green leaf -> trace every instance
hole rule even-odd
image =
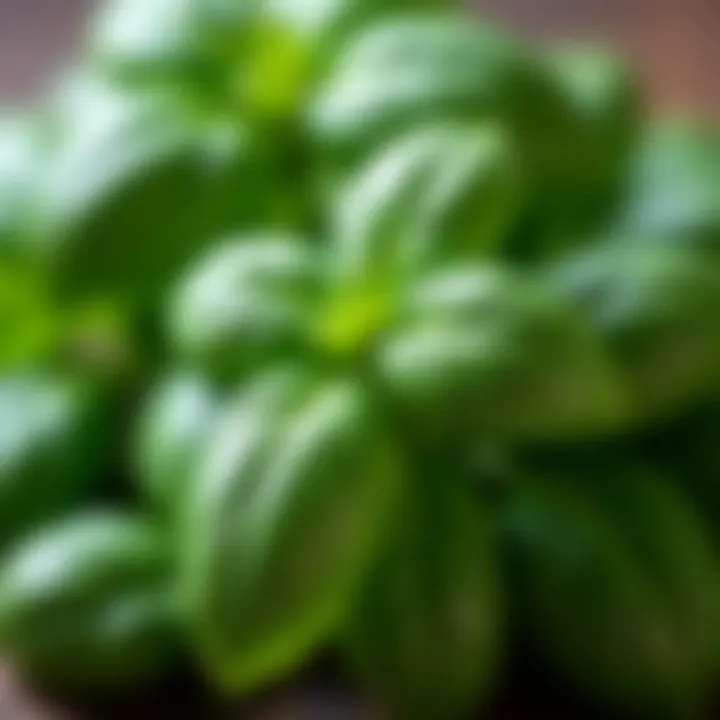
[[[25,257],[29,249],[28,236],[32,227],[32,208],[46,147],[46,139],[43,134],[43,127],[40,119],[29,114],[17,114],[0,118],[0,261]]]
[[[43,275],[36,263],[33,240],[35,231],[34,206],[48,141],[41,119],[28,113],[0,117],[0,372],[7,372],[34,362],[48,350],[54,331],[54,312]]]
[[[583,168],[587,180],[596,182],[617,181],[619,169],[624,166],[629,151],[638,131],[641,113],[640,93],[635,79],[623,59],[605,49],[593,45],[563,44],[553,49],[546,60],[551,77],[563,95],[575,118],[583,145],[577,149],[581,154],[567,159]]]
[[[438,268],[408,288],[398,311],[396,320],[379,346],[377,363],[381,377],[406,412],[433,431],[451,434],[462,429],[520,439],[566,439],[620,428],[626,422],[629,410],[624,392],[598,344],[571,307],[544,286],[501,266],[463,264]]]
[[[546,145],[547,167],[536,190],[536,229],[541,257],[595,233],[611,222],[625,186],[631,151],[640,133],[641,97],[635,78],[621,58],[601,48],[585,44],[563,43],[554,48],[543,61],[544,78],[549,87],[548,103],[554,99],[561,120],[549,123]]]
[[[268,187],[271,174],[262,149],[239,124],[197,117],[179,96],[170,94],[124,93],[93,80],[80,80],[69,88],[58,103],[56,126],[61,139],[50,161],[41,196],[40,211],[43,234],[41,248],[58,287],[65,293],[74,296],[112,295],[130,303],[155,302],[167,286],[216,237],[274,213],[279,223],[284,209],[272,204],[277,197]]]
[[[153,680],[166,669],[176,647],[176,618],[170,589],[169,564],[165,548],[155,530],[140,518],[109,511],[95,511],[69,517],[28,536],[11,549],[0,566],[0,647],[4,657],[28,677],[56,689],[87,693],[124,692]]]
[[[346,43],[368,26],[387,16],[395,16],[399,13],[449,5],[445,0],[270,0],[265,5],[265,21],[271,26],[285,31],[288,35],[293,36],[309,48],[313,67],[318,75],[330,70],[331,64],[343,50]]]
[[[689,245],[647,244],[630,240],[596,245],[561,262],[552,271],[555,287],[584,313],[588,324],[606,344],[627,379],[639,410],[648,417],[682,410],[717,392],[720,387],[720,277],[717,264]]]
[[[292,672],[337,631],[380,542],[384,539],[397,498],[402,476],[397,454],[366,391],[350,380],[328,378],[322,381],[297,368],[267,372],[245,386],[227,410],[194,480],[188,503],[183,547],[185,600],[197,651],[207,674],[221,690],[251,692]]]
[[[157,88],[171,85],[204,101],[227,103],[232,99],[233,84],[246,59],[248,42],[254,29],[259,3],[246,0],[239,2],[223,0],[114,0],[104,5],[91,25],[88,42],[90,56],[103,72],[129,86]]]
[[[316,142],[329,156],[333,166],[355,160],[395,133],[439,118],[470,119],[476,120],[505,118],[513,110],[515,81],[524,70],[522,54],[514,42],[497,30],[463,16],[446,13],[416,11],[394,16],[372,24],[354,36],[336,62],[332,73],[321,87],[308,112],[308,128]]]
[[[521,192],[519,165],[507,136],[496,125],[452,123],[431,124],[409,132],[371,156],[363,167],[339,188],[332,210],[334,235],[330,247],[331,269],[338,284],[383,289],[396,285],[430,265],[454,257],[476,258],[497,250],[505,238],[519,208]]]
[[[645,131],[633,160],[626,202],[618,222],[621,231],[645,239],[654,245],[661,241],[698,244],[716,250],[720,241],[720,138],[717,131],[699,121],[669,119],[651,124]]]
[[[0,259],[0,372],[5,373],[23,370],[29,366],[33,366],[47,355],[57,333],[57,316],[46,286],[40,274],[26,263]]]
[[[497,674],[503,626],[502,596],[495,552],[494,532],[477,497],[457,478],[438,471],[437,476],[416,477],[395,532],[362,591],[344,639],[344,649],[365,687],[393,712],[393,717],[416,718],[465,718],[488,693]]]
[[[338,56],[342,55],[347,44],[366,27],[388,16],[392,17],[403,11],[423,9],[446,4],[440,0],[266,0],[257,14],[254,32],[248,45],[245,66],[237,73],[236,89],[243,106],[252,116],[272,120],[295,120],[301,116],[308,102],[312,100],[318,83],[331,72]]]
[[[232,238],[210,251],[191,271],[181,283],[169,310],[169,330],[173,345],[178,355],[223,377],[230,376],[239,371],[252,370],[263,362],[306,350],[312,338],[314,311],[320,297],[322,266],[316,248],[294,236],[282,233],[265,233]]]
[[[65,512],[86,497],[91,486],[96,483],[107,456],[113,421],[111,406],[105,393],[89,382],[28,372],[3,377],[0,383],[0,528],[0,546],[4,546],[18,535],[38,524]]]
[[[518,580],[515,591],[526,614],[525,618],[543,656],[557,672],[606,705],[613,705],[625,710],[686,716],[701,709],[715,681],[720,637],[717,619],[718,593],[718,569],[708,533],[688,500],[661,476],[629,465],[598,468],[582,466],[575,477],[542,478],[519,486],[508,516]]]
[[[221,402],[218,390],[203,375],[178,371],[166,376],[153,387],[145,401],[136,426],[135,453],[136,479],[142,496],[164,516],[173,519],[188,491],[194,469],[212,433],[215,419],[220,411]]]

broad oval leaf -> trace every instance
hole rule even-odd
[[[220,413],[221,402],[219,390],[206,378],[196,373],[177,371],[164,378],[153,387],[143,405],[136,428],[135,451],[135,463],[136,479],[142,496],[163,515],[173,519],[187,491],[193,471],[213,430],[215,417]]]
[[[688,714],[700,710],[715,683],[720,635],[717,621],[718,569],[710,536],[688,499],[663,477],[631,465],[599,469],[582,466],[577,477],[542,478],[519,485],[508,516],[517,577],[516,593],[526,614],[525,620],[544,658],[559,673],[602,702],[631,712]]]
[[[380,374],[389,390],[412,416],[430,424],[429,429],[445,434],[465,430],[522,439],[566,438],[618,429],[625,423],[630,409],[615,373],[598,343],[571,307],[544,285],[498,265],[466,265],[439,268],[408,289],[394,322],[378,345],[376,360]]]
[[[547,170],[542,175],[535,194],[535,241],[541,244],[535,251],[542,257],[557,251],[605,228],[613,219],[626,188],[626,177],[634,144],[640,134],[641,120],[641,94],[629,69],[620,57],[592,45],[564,43],[556,47],[542,60],[544,77],[564,122],[550,122],[551,131],[547,144]]]
[[[604,342],[629,382],[631,392],[636,396],[638,409],[648,417],[677,411],[692,405],[720,389],[720,276],[717,263],[689,245],[649,244],[632,240],[596,245],[561,262],[552,270],[554,287],[583,312],[589,326]]]
[[[260,3],[248,0],[237,2],[222,0],[113,0],[104,5],[91,25],[89,35],[89,52],[95,63],[112,77],[128,85],[154,88],[172,84],[207,101],[229,101],[238,70],[242,69]]]
[[[514,81],[523,70],[524,62],[516,43],[497,30],[464,17],[436,12],[411,12],[374,23],[355,35],[337,60],[332,73],[320,88],[308,114],[309,129],[316,141],[343,162],[355,158],[391,135],[414,124],[445,118],[499,119],[506,117],[513,104]]]
[[[70,516],[29,535],[13,546],[0,565],[0,647],[4,656],[29,678],[57,690],[86,693],[125,692],[150,682],[166,671],[177,649],[177,616],[172,597],[169,559],[164,543],[154,528],[141,518],[107,510],[97,510]]]
[[[59,98],[56,123],[60,138],[48,166],[40,197],[40,215],[43,233],[40,246],[57,285],[66,295],[79,296],[110,295],[130,303],[154,302],[182,270],[216,237],[267,216],[272,191],[268,190],[271,173],[262,149],[239,124],[197,118],[179,95],[120,91],[98,81],[79,79]]]
[[[197,651],[210,678],[224,691],[252,691],[296,669],[338,630],[393,515],[402,477],[398,455],[365,389],[350,380],[320,379],[296,367],[267,372],[246,385],[227,410],[191,488],[184,534],[184,597]]]
[[[361,592],[344,637],[344,652],[368,690],[393,711],[395,716],[410,718],[464,717],[486,697],[498,671],[503,634],[503,604],[494,532],[480,500],[461,479],[436,470],[437,475],[416,477],[395,532]]]
[[[299,238],[281,233],[238,237],[222,243],[208,253],[181,283],[169,311],[170,334],[175,350],[180,356],[210,368],[217,374],[224,376],[240,370],[254,369],[260,363],[278,358],[290,352],[306,349],[311,339],[314,313],[320,297],[322,272],[322,262],[316,248]]]
[[[454,257],[474,258],[496,251],[507,235],[519,208],[522,187],[518,163],[510,141],[500,128],[494,125],[446,122],[427,126],[406,133],[372,155],[364,166],[339,189],[332,211],[333,239],[330,248],[331,268],[337,283],[382,288],[403,282],[431,264]]]
[[[632,161],[628,190],[618,223],[621,231],[656,244],[661,241],[698,244],[703,247],[716,250],[720,241],[720,136],[717,131],[700,121],[669,119],[650,124],[644,133]]]

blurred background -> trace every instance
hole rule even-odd
[[[594,40],[617,48],[627,56],[643,80],[653,106],[663,112],[697,113],[720,119],[720,0],[470,0],[479,14],[501,23],[538,43],[559,39]],[[78,51],[87,17],[100,0],[0,0],[0,107],[28,102],[37,97]],[[528,712],[518,712],[516,698],[512,699],[514,717],[539,717],[535,712],[535,700],[531,688],[527,696]],[[2,704],[12,702],[3,691],[3,677],[0,671],[0,720],[17,717]],[[282,697],[282,709],[278,711],[278,718],[298,717],[297,713],[285,709],[285,701]],[[338,717],[337,707],[324,708],[325,717]],[[286,705],[293,707],[297,704],[292,688]],[[305,717],[321,717],[316,706]],[[542,717],[562,717],[561,713],[543,713]],[[319,702],[336,702],[323,694]],[[537,682],[541,692],[545,690],[542,678]],[[129,713],[125,716],[137,720],[138,715]],[[151,711],[148,718],[160,715]]]
[[[655,107],[678,112],[699,112],[720,118],[720,83],[717,78],[720,65],[720,0],[471,0],[478,12],[501,21],[540,42],[552,38],[593,39],[612,43],[631,58],[646,83]],[[38,94],[56,70],[71,58],[77,47],[87,14],[99,0],[0,0],[0,105],[19,103]]]

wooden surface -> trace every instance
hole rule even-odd
[[[470,0],[481,14],[499,20],[531,37],[543,40],[563,37],[609,41],[624,51],[633,61],[650,89],[654,103],[660,107],[673,110],[700,110],[720,117],[720,83],[717,78],[720,67],[720,0]],[[80,47],[83,25],[89,11],[99,4],[98,0],[0,0],[0,105],[20,102],[38,93],[56,69],[69,61]]]

